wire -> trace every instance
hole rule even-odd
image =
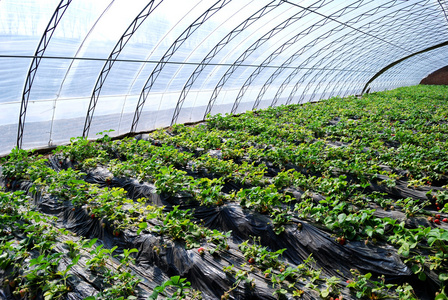
[[[73,57],[51,56],[41,56],[42,59],[72,60],[95,61],[108,61],[108,59],[97,58],[81,57]],[[323,68],[305,67],[298,67],[299,69],[314,70],[318,70],[339,71],[348,72],[371,73],[376,73],[371,71],[368,71],[349,69]],[[139,60],[119,59],[114,60],[120,62],[139,63],[156,64],[161,61],[147,60]],[[32,55],[0,55],[0,58],[17,58],[32,59],[36,57]],[[164,63],[168,64],[179,65],[200,65],[203,63],[191,62],[181,62],[169,61]],[[268,65],[267,68],[286,69],[297,69],[297,67],[291,66],[286,67],[280,66]],[[217,63],[207,63],[207,65],[214,66],[233,66],[233,64]],[[255,68],[261,67],[258,65],[243,64],[239,66]]]

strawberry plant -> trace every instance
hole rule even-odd
[[[172,195],[177,192],[187,190],[187,189],[192,178],[185,175],[188,174],[184,171],[178,170],[171,166],[167,167],[163,165],[158,171],[160,172],[155,175],[155,183],[156,189],[158,194],[165,193]]]
[[[224,195],[221,191],[223,187],[223,178],[215,179],[201,178],[198,180],[193,180],[190,185],[190,188],[196,200],[198,200],[201,204],[206,206],[215,205],[222,205],[224,200]]]
[[[282,249],[275,252],[272,252],[267,249],[267,247],[262,247],[261,245],[257,245],[256,242],[259,243],[260,239],[254,239],[255,244],[249,245],[248,239],[240,244],[239,247],[247,261],[250,263],[254,263],[262,269],[264,270],[270,268],[277,268],[281,266],[279,259],[283,253],[287,249]]]
[[[2,159],[2,174],[6,179],[8,181],[12,181],[21,179],[25,178],[26,172],[30,164],[35,158],[32,157],[32,151],[28,151],[20,149],[14,148],[9,155],[9,157]]]
[[[172,276],[169,280],[165,281],[162,285],[155,287],[150,299],[155,300],[157,299],[159,295],[164,295],[168,299],[202,299],[201,293],[191,288],[191,283],[185,280],[187,279],[179,276]],[[172,287],[173,291],[171,294],[169,291]]]
[[[110,249],[105,249],[103,244],[100,244],[92,250],[91,249],[90,255],[91,253],[92,257],[86,261],[86,265],[90,268],[90,270],[99,272],[107,270],[106,269],[106,264],[112,256],[112,254],[117,248],[117,246],[114,247]]]
[[[385,284],[385,277],[381,276],[378,280],[372,280],[372,274],[370,273],[363,275],[357,270],[351,270],[353,276],[354,276],[353,280],[350,280],[347,286],[349,288],[354,292],[357,298],[380,299],[392,294],[391,290],[396,286],[393,284]]]
[[[291,201],[291,197],[288,195],[282,194],[278,192],[274,185],[270,185],[264,188],[259,186],[253,187],[249,189],[242,189],[236,193],[236,197],[239,201],[242,207],[253,208],[258,211],[262,213],[266,213],[271,211],[275,207],[281,206],[282,203],[287,203]]]

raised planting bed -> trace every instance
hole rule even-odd
[[[196,126],[177,125],[133,138],[113,140],[104,131],[96,142],[74,137],[69,145],[59,147],[51,153],[40,155],[15,148],[1,163],[0,281],[0,296],[6,299],[152,299],[168,297],[180,299],[447,299],[445,285],[448,278],[448,173],[447,135],[448,88],[440,86],[417,86],[356,97],[258,110],[235,116],[212,116]]]

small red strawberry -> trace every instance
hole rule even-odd
[[[284,267],[280,268],[279,272],[280,271],[282,274],[285,270],[285,269]]]
[[[441,209],[438,205],[436,208],[437,210],[441,210]]]
[[[448,218],[443,218],[442,221],[446,223],[447,221],[448,223]]]
[[[440,219],[435,219],[434,222],[435,224],[440,225]]]
[[[440,219],[441,215],[440,217],[440,214],[436,214],[435,217],[436,219]]]
[[[120,234],[120,232],[119,231],[115,231],[113,232],[114,236],[118,237]]]
[[[26,287],[25,289],[21,289],[19,292],[21,297],[23,298],[28,291],[28,290]]]
[[[205,252],[205,248],[201,247],[198,249],[198,253],[201,255],[203,255]]]
[[[429,217],[427,218],[428,222],[432,222],[435,220],[431,217]]]
[[[338,236],[337,241],[340,245],[344,245],[346,242],[346,241],[345,237],[339,237]]]
[[[94,217],[95,219],[95,214],[93,212],[91,215],[92,220]]]
[[[255,263],[255,259],[253,258],[249,258],[248,261],[250,264],[254,264]]]

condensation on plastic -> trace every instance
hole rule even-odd
[[[354,0],[348,1],[219,0],[187,1],[163,0],[135,32],[123,48],[104,82],[93,115],[89,136],[94,139],[97,132],[113,129],[112,136],[130,132],[137,106],[145,95],[145,101],[136,131],[146,131],[171,124],[176,107],[184,91],[186,96],[179,105],[178,123],[199,121],[203,119],[206,107],[210,104],[212,114],[230,112],[238,99],[237,114],[251,109],[291,103],[299,103],[360,93],[368,81],[380,70],[397,60],[448,40],[447,21],[443,6],[431,0],[393,1]],[[38,67],[31,89],[25,120],[23,148],[39,148],[68,142],[70,137],[82,135],[87,112],[95,84],[105,63],[120,38],[149,1],[101,0],[96,1],[79,0],[71,2],[53,34]],[[2,0],[0,6],[0,154],[7,154],[17,143],[17,129],[24,86],[33,56],[54,12],[60,0],[24,1]],[[418,84],[423,77],[445,65],[448,53],[445,47],[410,58],[395,66],[371,83],[370,91],[390,89],[401,86]],[[239,32],[231,32],[270,2],[279,4]],[[164,63],[146,96],[143,90],[159,62],[164,58]],[[209,55],[208,63],[187,88],[186,83],[200,62]],[[226,4],[216,12],[199,22],[207,10],[219,4]],[[215,48],[224,38],[225,42],[222,47]],[[220,50],[208,55],[214,49]]]

